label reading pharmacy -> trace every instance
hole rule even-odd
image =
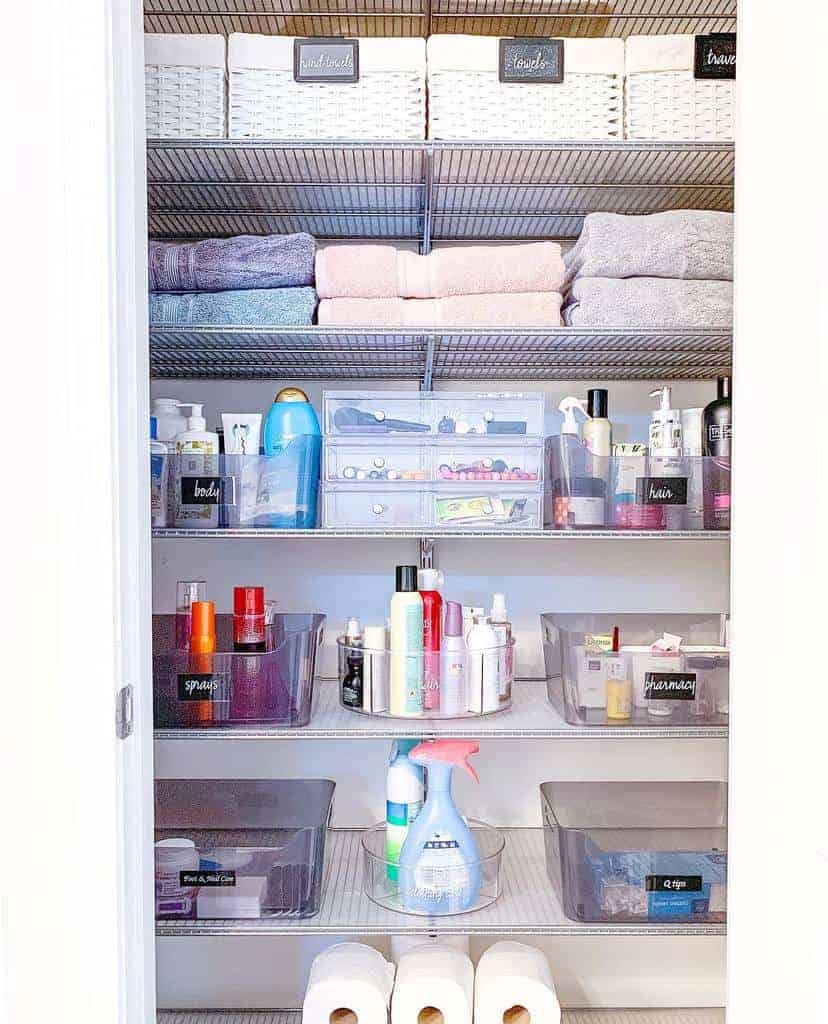
[[[648,875],[645,879],[645,888],[647,892],[673,892],[677,893],[694,892],[702,892],[703,878],[697,875],[679,876]]]
[[[182,888],[197,887],[236,887],[236,874],[235,870],[220,871],[215,869],[210,871],[180,871],[179,876],[179,883]]]
[[[715,33],[706,35],[696,35],[695,40],[695,54],[694,75],[695,79],[710,79],[723,80],[736,78],[736,33]]]
[[[564,79],[564,39],[522,37],[524,38],[503,38],[499,40],[499,80],[503,83],[528,84],[561,84]]]
[[[294,42],[294,81],[301,83],[326,83],[331,84],[354,83],[359,82],[359,39],[323,38],[296,38]]]
[[[228,680],[223,676],[210,673],[180,673],[178,677],[178,701],[214,701],[221,700],[225,701],[230,699]]]
[[[664,672],[645,672],[645,678],[644,695],[646,700],[682,700],[691,701],[695,699],[696,693],[696,673]]]

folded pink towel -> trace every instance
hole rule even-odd
[[[496,246],[478,245],[438,249],[425,256],[384,245],[331,245],[316,252],[316,287],[320,298],[394,298],[428,299],[459,295],[561,292],[565,271],[560,245],[551,241]]]
[[[538,293],[463,295],[435,299],[369,298],[340,298],[321,300],[318,309],[318,324],[328,326],[385,327],[389,328],[434,326],[452,328],[469,326],[506,327],[561,326],[562,295],[554,292]]]

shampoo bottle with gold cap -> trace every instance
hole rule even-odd
[[[286,387],[278,393],[265,419],[263,440],[264,454],[267,458],[259,483],[259,499],[256,506],[263,512],[257,516],[256,525],[282,529],[309,529],[316,526],[318,489],[321,455],[321,430],[317,416],[305,393],[297,387]]]

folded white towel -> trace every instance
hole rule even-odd
[[[440,34],[430,36],[427,43],[428,73],[447,71],[476,71],[497,73],[499,65],[499,38],[495,37],[464,35]],[[566,38],[564,42],[564,74],[624,75],[624,41],[619,39]]]
[[[693,71],[695,59],[695,35],[673,34],[675,35],[633,35],[626,39],[626,74],[672,71]]]
[[[224,36],[207,34],[185,34],[145,33],[144,38],[144,65],[226,68],[226,42]]]
[[[510,1019],[542,1022],[542,1024],[560,1024],[561,1013],[550,968],[546,956],[538,949],[517,942],[505,941],[494,944],[483,955],[478,964],[475,980],[475,1024],[501,1024]]]
[[[360,37],[359,42],[359,65],[360,75],[383,72],[417,72],[425,76],[426,54],[425,41],[421,38],[400,38]],[[231,71],[247,69],[285,71],[293,72],[294,62],[294,37],[234,33],[229,36],[228,55],[228,66]]]
[[[374,948],[358,943],[341,943],[333,946],[316,957],[312,965],[303,1007],[302,1024],[330,1024],[337,1010],[350,1010],[361,1024],[386,1024],[394,978],[395,968]]]

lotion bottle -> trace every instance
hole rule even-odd
[[[468,660],[468,690],[469,710],[478,714],[486,714],[497,710],[500,702],[499,681],[498,637],[487,616],[480,616],[476,620],[467,637]]]
[[[444,716],[462,716],[468,711],[467,680],[467,653],[463,625],[463,608],[458,602],[446,602],[446,609],[444,631],[440,656],[440,710]]]
[[[177,476],[175,489],[176,501],[175,526],[181,528],[214,529],[219,525],[219,501],[208,503],[184,503],[182,493],[182,482],[184,478],[201,477],[217,477],[219,473],[219,439],[217,433],[207,430],[202,403],[180,403],[181,408],[190,408],[192,414],[187,417],[187,428],[175,437],[176,467]]]
[[[668,385],[650,391],[650,397],[658,397],[660,401],[659,408],[653,411],[649,429],[649,474],[655,477],[680,477],[685,475],[684,462],[682,458],[682,432],[680,412],[671,407],[671,389]],[[666,530],[680,530],[684,528],[685,505],[664,505],[664,521]]]
[[[582,430],[584,444],[593,456],[608,459],[612,453],[612,425],[607,416],[608,410],[608,393],[606,389],[589,389],[587,407],[588,418],[584,423]]]
[[[390,711],[394,717],[415,717],[421,715],[423,710],[423,602],[417,586],[418,571],[416,566],[402,565],[396,567],[396,591],[391,599],[390,654],[391,659],[390,680]]]

